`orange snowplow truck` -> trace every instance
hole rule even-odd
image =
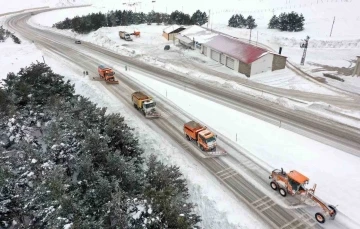
[[[98,67],[98,71],[100,78],[106,81],[106,83],[113,84],[118,84],[119,82],[115,80],[115,76],[114,78],[115,73],[111,68],[103,66],[104,65],[99,65]]]
[[[216,139],[216,135],[207,129],[207,127],[200,124],[194,121],[191,121],[184,124],[184,133],[186,138],[190,141],[195,141],[200,149],[203,151],[217,150],[216,149],[217,144]]]
[[[301,200],[311,206],[318,206],[323,211],[315,213],[315,219],[320,223],[325,223],[326,219],[334,220],[336,216],[337,212],[336,207],[328,204],[315,195],[316,183],[312,189],[305,188],[309,182],[309,178],[297,171],[293,170],[287,173],[281,168],[281,170],[277,169],[273,170],[268,179],[271,179],[270,186],[273,190],[278,190],[281,196],[286,197],[287,194],[300,197]]]

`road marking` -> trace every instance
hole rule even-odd
[[[274,201],[273,203],[264,208],[265,209],[260,210],[260,212],[262,212],[276,205],[276,204]],[[264,206],[265,205],[260,205],[260,206]],[[258,206],[258,207],[259,207],[259,206]]]
[[[234,173],[226,177],[225,177],[221,179],[225,180],[235,175],[237,175],[237,172],[235,170]]]
[[[255,204],[254,206],[257,208],[268,205],[270,202],[273,202],[270,198],[269,199],[265,201],[260,203],[259,205]]]
[[[227,167],[227,168],[216,173],[218,176],[221,172],[222,173],[226,171],[226,173],[229,169],[231,172],[232,168],[231,167]]]
[[[271,199],[267,196],[265,196],[251,203],[251,205],[254,205],[255,207],[256,203],[257,203],[268,198]]]
[[[280,229],[283,229],[289,226],[298,220],[298,223],[296,224],[294,225],[297,225],[299,223],[301,223],[301,222],[300,218],[294,218],[293,220],[287,223],[280,227]]]

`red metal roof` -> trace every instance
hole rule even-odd
[[[249,44],[236,39],[220,35],[219,35],[207,42],[203,44],[215,50],[225,54],[229,56],[239,60],[244,63],[249,64],[253,62],[261,57],[267,53],[270,53],[266,50]]]

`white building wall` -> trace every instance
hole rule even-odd
[[[234,60],[234,71],[238,72],[239,70],[239,60],[235,59]]]
[[[251,66],[251,74],[249,75],[253,75],[258,74],[264,72],[271,71],[272,69],[273,55],[271,54],[267,54],[252,63]]]
[[[207,47],[207,58],[208,56],[211,60],[211,48],[209,47]]]

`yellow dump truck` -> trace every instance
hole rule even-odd
[[[151,97],[143,93],[144,92],[137,91],[132,94],[132,100],[135,108],[143,113],[146,118],[156,118],[161,116],[161,115],[156,109],[156,104]]]

